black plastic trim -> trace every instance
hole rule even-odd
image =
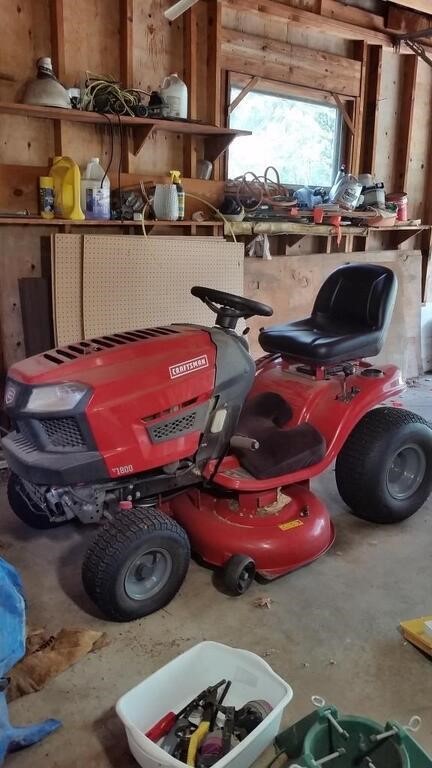
[[[35,484],[63,486],[78,483],[91,483],[108,479],[109,475],[106,465],[100,453],[96,451],[88,451],[61,453],[48,452],[44,450],[39,450],[31,445],[24,446],[21,436],[15,431],[8,434],[2,441],[2,446],[9,468],[21,478]]]

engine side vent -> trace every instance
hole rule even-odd
[[[82,356],[98,352],[102,349],[108,349],[123,345],[127,343],[131,343],[153,338],[174,335],[181,332],[171,327],[156,327],[158,328],[141,329],[123,332],[82,341],[49,351],[41,355],[48,361],[58,365],[70,360],[76,359]]]
[[[189,410],[183,413],[178,412],[172,417],[159,422],[153,425],[146,426],[152,443],[157,443],[173,439],[197,431],[203,431],[207,418],[209,403],[205,403],[194,410]]]

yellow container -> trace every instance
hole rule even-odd
[[[53,158],[53,164],[50,170],[50,176],[54,181],[54,209],[56,217],[74,220],[83,220],[85,217],[81,209],[80,202],[80,181],[81,179],[79,167],[71,158],[64,156],[57,156]]]
[[[54,218],[54,181],[52,177],[39,177],[39,190],[40,212],[41,218],[50,219]]]

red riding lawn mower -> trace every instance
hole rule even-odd
[[[380,266],[353,264],[336,269],[320,288],[310,318],[261,330],[259,342],[267,354],[254,364],[244,336],[235,332],[239,319],[273,315],[270,306],[209,288],[195,286],[191,292],[217,314],[215,327],[176,325],[113,334],[71,344],[25,360],[9,369],[4,401],[14,429],[2,442],[11,472],[8,489],[10,506],[21,520],[36,528],[53,528],[77,517],[82,523],[102,523],[83,561],[83,587],[108,618],[124,622],[152,613],[167,604],[179,590],[188,569],[191,549],[210,565],[222,567],[225,586],[233,594],[243,594],[257,574],[270,580],[315,560],[331,546],[335,535],[326,507],[309,489],[309,482],[336,461],[336,481],[341,496],[356,516],[378,523],[395,523],[412,515],[428,497],[432,486],[432,428],[423,418],[406,410],[378,406],[404,389],[401,374],[393,364],[376,368],[364,360],[380,353],[395,303],[398,282],[391,270]]]

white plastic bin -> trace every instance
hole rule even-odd
[[[222,679],[231,680],[232,684],[224,703],[239,708],[252,699],[266,699],[274,708],[259,726],[216,764],[220,768],[248,768],[273,740],[279,730],[283,712],[293,695],[291,687],[271,669],[265,661],[253,653],[206,640],[182,654],[139,684],[120,698],[116,706],[117,714],[124,723],[130,749],[137,762],[144,768],[184,768],[184,763],[174,758],[145,736],[145,732],[169,711],[178,712],[201,691]]]

